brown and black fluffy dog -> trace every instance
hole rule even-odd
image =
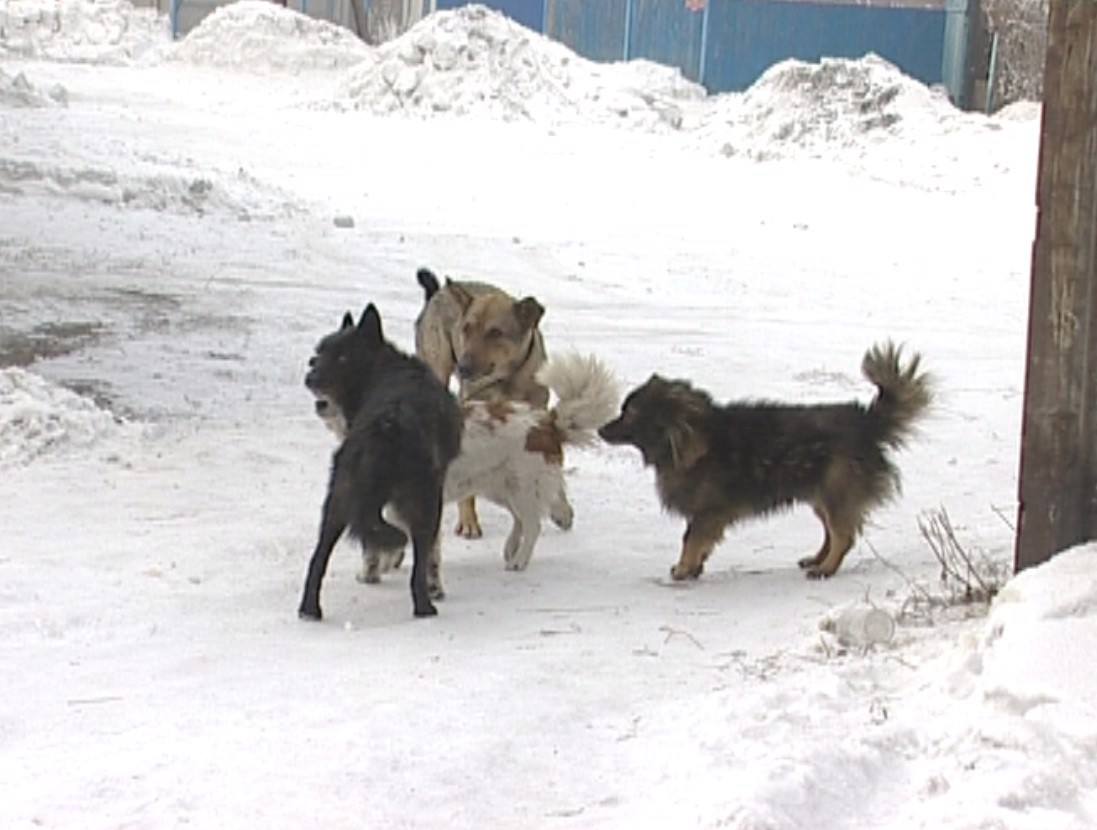
[[[655,375],[625,398],[620,416],[598,431],[607,443],[636,445],[646,464],[655,467],[658,493],[665,508],[688,519],[680,559],[670,572],[675,580],[699,577],[706,560],[730,524],[800,503],[809,503],[824,526],[824,538],[818,553],[798,562],[811,579],[833,576],[860,532],[868,512],[898,492],[900,476],[887,451],[902,447],[932,399],[930,376],[918,372],[920,358],[916,353],[904,368],[900,349],[890,343],[872,347],[863,358],[862,373],[879,391],[868,407],[857,402],[823,405],[784,405],[761,402],[736,402],[717,407],[708,394],[681,380],[668,380]]]

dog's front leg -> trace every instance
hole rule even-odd
[[[460,536],[470,539],[482,538],[482,530],[477,514],[474,497],[469,497],[460,501],[458,505],[459,511],[459,516],[455,531]]]
[[[324,502],[319,537],[310,562],[302,598],[299,608],[299,618],[321,620],[322,614],[319,599],[321,586],[333,548],[346,527],[346,520],[341,506],[330,492]]]
[[[701,575],[706,560],[722,537],[726,522],[722,517],[700,516],[691,519],[683,537],[683,545],[679,561],[671,569],[671,576],[675,580],[695,579]]]

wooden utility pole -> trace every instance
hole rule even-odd
[[[1021,444],[1018,521],[1015,560],[1017,570],[1042,562],[1067,547],[1097,537],[1097,0],[1050,0],[1037,196],[1038,216],[1032,264],[1027,366]]]

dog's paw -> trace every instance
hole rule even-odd
[[[550,518],[557,527],[566,531],[572,528],[574,520],[574,510],[568,502],[563,500],[559,500],[553,504],[550,510]]]
[[[820,563],[818,556],[812,555],[814,556],[807,556],[798,560],[797,564],[800,569],[807,570],[818,567]]]
[[[805,568],[805,575],[810,580],[820,580],[829,579],[833,574],[832,572],[828,572],[816,565],[812,564]]]
[[[703,565],[699,565],[689,568],[685,567],[678,563],[673,566],[670,570],[671,578],[677,581],[681,581],[689,579],[696,579],[703,573]]]
[[[414,608],[414,616],[417,618],[422,618],[434,616],[438,614],[436,607],[429,601],[425,603],[417,603]]]
[[[440,601],[445,599],[445,592],[443,586],[440,584],[430,584],[428,587],[428,593],[431,599],[435,601]]]
[[[310,603],[302,603],[298,611],[299,618],[303,620],[320,621],[322,618],[322,613],[318,604]]]
[[[477,519],[468,520],[464,518],[460,518],[455,527],[455,533],[462,538],[471,539],[477,539],[481,538],[483,534],[482,529]]]
[[[514,558],[505,560],[505,570],[510,571],[521,571],[525,570],[528,564],[528,561],[516,558]]]
[[[381,580],[380,574],[374,569],[363,569],[357,573],[355,578],[359,583],[366,584],[379,584]]]

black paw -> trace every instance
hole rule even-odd
[[[303,602],[299,608],[298,613],[299,618],[303,620],[313,620],[318,621],[322,619],[322,613],[318,604],[312,603],[305,603]]]
[[[428,602],[424,604],[416,604],[414,611],[414,616],[417,618],[436,616],[438,612],[435,606],[432,603]]]

